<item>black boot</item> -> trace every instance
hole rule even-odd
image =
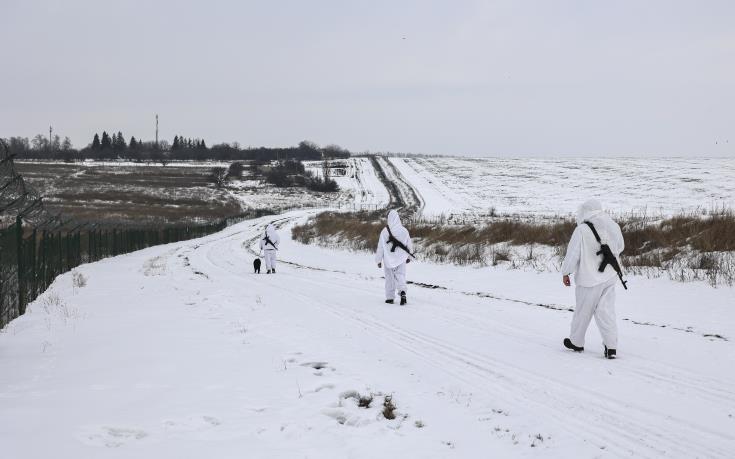
[[[569,338],[565,338],[563,342],[564,346],[567,348],[572,350],[576,352],[580,352],[584,351],[584,347],[575,346],[571,341]]]
[[[394,300],[392,299],[387,299],[386,298],[385,303],[389,304],[393,304],[394,302]]]
[[[400,305],[405,305],[407,302],[406,296],[406,292],[405,291],[401,291],[400,294]]]
[[[267,274],[271,274],[271,270],[267,270]]]
[[[276,271],[274,267],[272,270],[272,273],[276,273]]]
[[[608,349],[606,345],[605,347],[604,356],[608,359],[615,359],[616,357],[616,349]]]

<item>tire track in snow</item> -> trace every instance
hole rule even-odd
[[[727,400],[735,404],[735,393],[724,389],[716,389],[710,388],[718,382],[713,380],[704,381],[700,376],[689,373],[685,376],[680,371],[676,382],[668,378],[670,368],[660,368],[656,376],[652,374],[652,367],[657,365],[652,362],[647,362],[645,367],[630,367],[642,377],[661,383],[667,383],[672,387],[683,385],[690,389],[707,395],[709,399],[717,401]],[[484,292],[469,292],[451,289],[440,285],[409,281],[410,284],[423,288],[461,294],[466,296],[508,302],[558,311],[571,312],[573,308],[561,305],[539,303],[505,297]],[[297,268],[320,272],[325,272],[351,276],[357,280],[364,279],[364,277],[356,277],[352,274],[339,270],[332,270],[310,266],[288,261],[278,261]],[[277,221],[280,229],[296,219],[284,218]],[[669,326],[668,330],[674,330],[687,331],[685,330]],[[252,246],[252,239],[248,246]],[[701,335],[706,337],[707,333]]]
[[[563,391],[568,384],[557,381],[550,382],[548,378],[488,357],[468,351],[417,332],[379,322],[362,311],[355,315],[355,311],[336,308],[315,300],[310,296],[290,291],[281,292],[297,299],[302,302],[326,311],[356,325],[367,326],[378,336],[388,340],[415,356],[459,378],[456,371],[447,370],[453,366],[473,373],[475,379],[464,374],[460,377],[465,383],[479,389],[487,388],[487,377],[495,378],[497,383],[506,385],[504,391],[508,397],[518,397],[518,387],[527,387],[529,393],[534,394],[534,386],[554,385],[558,391]],[[620,406],[617,412],[604,414],[611,407],[595,404],[595,400],[605,398],[605,394],[587,391],[588,405],[597,408],[597,415],[606,419],[608,428],[615,424],[615,437],[610,437],[606,429],[594,432],[597,438],[607,438],[611,445],[622,437],[627,439],[631,451],[642,444],[651,449],[650,454],[657,455],[666,453],[666,445],[675,445],[678,452],[689,452],[693,450],[710,455],[723,455],[727,452],[705,444],[692,445],[689,441],[680,441],[670,433],[657,431],[645,424],[632,422],[626,418],[626,413],[631,407],[617,401]],[[550,405],[550,400],[534,400],[551,417],[568,424],[569,420],[558,413],[565,409],[562,402],[557,400],[562,406]],[[680,419],[668,418],[679,426],[700,431],[699,438],[718,436],[716,432],[702,431],[701,427],[688,424]],[[329,289],[355,290],[352,279],[347,285],[330,283]],[[632,407],[642,412],[643,417],[662,417],[662,413],[648,412],[642,407]],[[329,270],[304,266],[288,262],[293,266],[306,269],[345,274]],[[592,427],[587,423],[580,423],[576,426],[582,431],[589,433]],[[325,287],[324,283],[313,279],[305,278],[300,280],[318,286]],[[733,395],[728,392],[711,392],[710,395],[722,396]],[[216,266],[226,271],[233,271],[210,260]],[[670,378],[663,378],[673,384],[680,384],[680,380],[674,381]],[[505,373],[515,375],[516,379],[510,381]],[[641,433],[645,433],[649,444],[640,437]],[[651,444],[654,438],[664,443]],[[437,366],[438,356],[444,362]],[[502,366],[503,372],[492,370]],[[231,255],[231,249],[222,252]],[[431,349],[433,354],[426,353],[426,349]],[[533,382],[532,387],[528,387],[528,381]],[[687,385],[694,390],[697,385]],[[285,224],[288,219],[283,219],[280,223]],[[230,240],[239,234],[232,234]],[[248,246],[252,246],[256,236]],[[493,387],[495,393],[499,388]]]
[[[376,156],[372,156],[371,161],[376,172],[379,178],[389,192],[390,198],[389,207],[404,209],[411,213],[418,213],[423,207],[423,201],[417,190],[409,183],[396,167],[392,164],[388,158]]]
[[[468,296],[472,296],[487,299],[500,301],[565,312],[573,312],[574,308],[570,306],[551,303],[543,303],[523,300],[500,295],[489,292],[479,291],[472,292],[468,291],[452,289],[441,285],[416,281],[407,281],[408,284],[427,289],[436,290],[443,290]],[[621,320],[626,321],[634,325],[649,326],[690,334],[696,334],[704,338],[711,340],[716,340],[729,341],[729,339],[720,333],[698,331],[692,327],[684,327],[674,326],[670,324],[655,324],[648,322],[641,322],[633,320],[629,318],[621,318]],[[287,264],[301,269],[342,274],[351,274],[341,270],[334,270],[301,264],[283,259],[278,261],[280,263]],[[297,221],[300,217],[293,217],[276,220],[278,229],[281,229],[290,223]],[[246,241],[249,252],[254,255],[259,254],[250,248],[259,237],[259,236]]]
[[[364,314],[356,316],[320,303],[306,295],[290,291],[288,294],[321,309],[327,308],[342,320],[369,327],[382,339],[388,339],[394,344],[473,387],[479,394],[488,389],[488,376],[495,378],[495,383],[505,383],[504,392],[508,398],[518,398],[518,387],[528,386],[528,381],[534,380],[533,387],[525,388],[523,400],[533,399],[537,406],[546,410],[549,416],[566,425],[574,423],[562,413],[568,408],[562,399],[556,398],[557,405],[551,405],[548,392],[539,390],[553,384],[560,393],[570,389],[570,382],[554,380],[525,368],[465,350],[427,335],[377,321]],[[686,429],[700,430],[700,435],[721,436],[718,432],[705,430],[682,419],[678,419],[638,406],[634,406],[621,400],[612,400],[610,395],[597,392],[575,385],[573,389],[576,393],[583,392],[589,396],[583,405],[596,408],[592,417],[606,418],[605,428],[596,430],[594,436],[579,436],[587,442],[595,438],[608,438],[607,445],[611,445],[624,436],[637,445],[652,437],[660,438],[664,443],[658,445],[648,444],[654,457],[669,453],[665,446],[678,445],[678,454],[686,455],[692,452],[691,441],[678,439],[678,434],[666,432],[668,436],[647,426],[656,422],[646,423],[631,421],[630,409],[638,410],[640,415],[673,421]],[[701,443],[694,451],[707,451],[714,456],[722,456],[725,451],[712,449]],[[610,412],[610,406],[597,401],[600,400],[614,401],[618,408],[613,417]],[[590,423],[580,421],[576,424],[579,431],[590,432]],[[460,371],[470,369],[479,380],[467,379]],[[609,437],[610,424],[615,422],[617,436]],[[437,365],[437,354],[443,355],[443,364]],[[317,280],[305,279],[305,281],[321,285]],[[632,446],[628,452],[641,454]],[[498,387],[493,385],[491,393],[497,393]],[[492,368],[505,367],[501,373]],[[434,353],[430,355],[426,353],[426,349],[432,349]],[[647,433],[645,437],[641,438],[641,432]],[[351,284],[347,289],[355,290]],[[515,379],[508,375],[516,375]],[[535,396],[542,393],[541,398]]]

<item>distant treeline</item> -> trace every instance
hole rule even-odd
[[[3,140],[17,159],[60,160],[71,162],[90,159],[95,160],[155,161],[164,164],[173,160],[196,160],[200,161],[211,160],[226,161],[249,160],[318,160],[326,158],[350,158],[350,151],[336,145],[321,147],[312,142],[302,141],[296,147],[275,148],[263,147],[251,148],[243,148],[237,143],[221,143],[208,147],[203,139],[189,138],[179,135],[175,136],[172,143],[165,140],[158,142],[138,140],[133,136],[127,141],[121,132],[109,134],[105,131],[100,135],[96,133],[88,146],[76,150],[67,136],[62,140],[57,134],[51,138],[40,134],[30,139],[23,137],[11,137]]]

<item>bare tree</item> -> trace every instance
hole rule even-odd
[[[37,134],[31,141],[31,143],[33,150],[39,151],[46,150],[48,147],[49,142],[47,138],[41,134]]]
[[[221,188],[224,186],[227,179],[227,169],[223,167],[215,167],[211,169],[209,178],[216,188]]]

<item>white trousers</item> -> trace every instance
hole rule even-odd
[[[610,281],[591,287],[576,286],[576,305],[571,324],[570,339],[574,345],[584,347],[585,337],[587,329],[593,316],[600,332],[605,346],[610,349],[617,349],[617,340],[618,336],[615,311],[615,289],[618,278],[614,278]]]
[[[384,263],[385,285],[386,299],[394,299],[397,291],[406,291],[406,263],[403,263],[394,268],[389,268]]]
[[[265,251],[264,249],[264,257],[265,261],[266,269],[269,270],[275,269],[276,265],[276,253],[277,251],[273,249],[268,250],[267,248]]]

